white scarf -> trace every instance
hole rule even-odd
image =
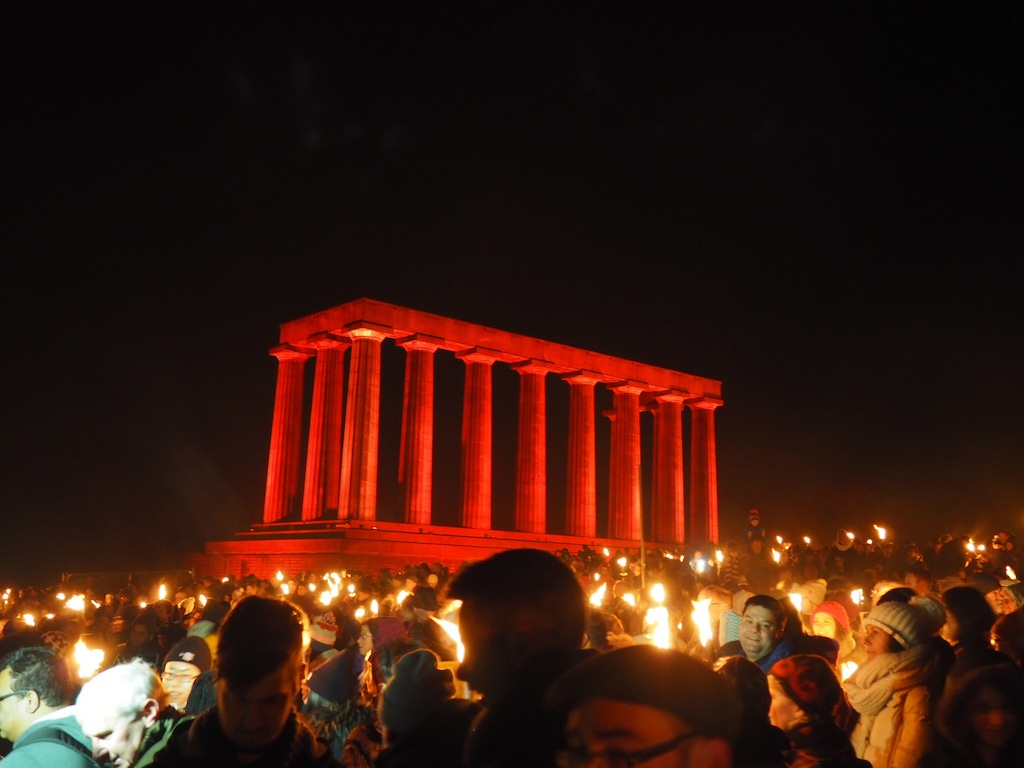
[[[932,646],[925,642],[902,652],[880,654],[859,667],[856,671],[843,685],[851,706],[863,716],[870,717],[878,714],[886,705],[894,694],[926,683],[938,667],[939,659]]]

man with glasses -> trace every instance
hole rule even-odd
[[[13,742],[12,752],[3,759],[4,768],[96,768],[97,763],[93,761],[91,744],[82,731],[70,706],[75,687],[66,661],[48,648],[28,647],[12,651],[0,661],[0,736]]]
[[[169,698],[169,704],[179,711],[184,711],[194,684],[199,675],[211,668],[212,659],[209,647],[203,638],[195,636],[187,636],[173,645],[165,656],[161,680]]]
[[[608,768],[688,768],[729,768],[732,764],[731,743],[737,732],[738,704],[723,680],[704,664],[680,652],[647,645],[636,645],[604,652],[565,673],[549,689],[546,700],[550,709],[567,713],[565,731],[567,748],[555,755],[559,768],[585,768],[596,764]]]

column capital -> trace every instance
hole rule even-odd
[[[394,329],[389,326],[371,322],[369,321],[362,320],[346,325],[340,334],[354,338],[373,338],[381,341],[385,338],[394,334]]]
[[[647,383],[634,380],[618,380],[620,381],[611,382],[606,385],[608,389],[615,393],[634,394],[638,395],[650,389]]]
[[[366,327],[358,327],[347,332],[347,335],[354,341],[358,339],[369,339],[375,341],[382,342],[387,336],[387,334],[377,329]]]
[[[395,339],[395,345],[408,349],[417,349],[433,352],[444,346],[445,340],[439,337],[432,336],[425,334],[414,333]]]
[[[721,399],[708,397],[699,397],[701,398],[690,399],[685,401],[685,405],[693,409],[699,409],[713,411],[724,404]]]
[[[269,354],[281,361],[290,360],[306,360],[314,355],[308,350],[293,344],[283,344],[269,349]]]
[[[508,367],[522,374],[546,374],[552,371],[554,365],[548,361],[536,359],[527,359],[520,362],[514,363]]]
[[[607,377],[595,371],[580,369],[575,371],[563,374],[559,377],[563,380],[570,383],[589,384],[593,385],[606,380]]]
[[[665,402],[684,403],[692,396],[688,393],[682,392],[678,390],[659,390],[661,391],[651,392],[650,395],[651,399],[660,402]]]
[[[503,353],[497,350],[490,349],[483,347],[473,347],[455,353],[455,357],[468,363],[472,362],[492,364],[503,357]]]
[[[308,343],[316,349],[329,348],[340,348],[347,349],[350,345],[350,340],[348,337],[331,332],[321,332],[311,335],[308,339]]]

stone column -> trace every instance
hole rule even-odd
[[[328,332],[311,338],[310,342],[316,349],[313,397],[308,439],[302,514],[303,522],[337,516],[337,504],[339,489],[341,434],[344,397],[344,355],[349,346],[348,341],[335,339]]]
[[[401,442],[399,464],[399,480],[405,487],[405,522],[420,525],[430,525],[432,517],[432,473],[434,422],[434,355],[438,345],[420,340],[414,337],[397,342],[406,350],[406,364]]]
[[[570,388],[569,441],[568,446],[566,534],[574,536],[591,537],[596,536],[596,480],[595,413],[594,386],[598,380],[581,374],[564,376]]]
[[[617,502],[609,519],[609,537],[632,540],[640,540],[642,533],[641,519],[640,420],[639,394],[643,391],[640,387],[629,384],[610,387],[614,394],[613,401],[615,406],[617,435],[615,460],[617,465]]]
[[[654,397],[656,406],[653,410],[655,421],[655,433],[653,462],[654,472],[652,529],[651,539],[658,542],[680,544],[684,542],[685,528],[684,481],[682,413],[683,395],[661,393]]]
[[[608,530],[605,535],[611,536],[611,520],[621,517],[623,513],[621,509],[621,483],[622,485],[620,454],[620,433],[618,415],[614,408],[603,411],[603,415],[610,421],[610,432],[608,474]]]
[[[515,530],[524,532],[537,533],[546,533],[546,400],[545,383],[546,367],[528,361],[511,366],[520,374],[520,387],[515,512]]]
[[[269,455],[267,480],[263,521],[268,524],[282,520],[291,514],[298,496],[304,386],[304,367],[310,353],[288,345],[283,345],[269,351],[278,361],[278,371]]]
[[[385,336],[382,332],[366,328],[358,328],[348,332],[352,345],[339,498],[339,517],[343,519],[375,520],[376,516],[378,451],[379,445],[379,419],[381,344]]]
[[[467,528],[490,529],[492,513],[492,366],[495,360],[493,356],[472,350],[457,354],[466,364],[462,433],[462,525]]]
[[[718,525],[717,472],[714,419],[714,410],[722,403],[702,399],[686,403],[691,410],[691,517],[690,542],[699,545],[717,543],[719,534]]]

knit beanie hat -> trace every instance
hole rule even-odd
[[[866,627],[875,626],[894,638],[903,649],[909,649],[923,642],[928,636],[925,628],[928,622],[921,609],[907,603],[895,602],[887,602],[874,607],[864,621]]]
[[[329,611],[313,618],[309,627],[309,633],[311,644],[315,652],[321,652],[334,646],[336,639],[338,627],[333,611]]]
[[[372,620],[371,630],[373,634],[373,640],[374,648],[378,648],[382,645],[389,642],[407,637],[407,630],[405,624],[400,618],[391,616],[380,616]]]
[[[438,658],[432,651],[421,649],[404,654],[395,664],[393,678],[383,690],[380,707],[380,718],[383,725],[393,732],[407,735],[413,733],[421,723],[445,701],[452,698],[455,690],[453,677],[451,671],[438,669]]]
[[[366,663],[362,655],[350,647],[333,655],[314,669],[308,680],[309,689],[328,700],[343,706],[355,697],[358,691],[358,681]]]
[[[838,677],[833,667],[822,657],[811,655],[796,655],[779,660],[772,666],[770,673],[782,686],[788,697],[810,717],[832,718],[844,694]]]
[[[203,638],[196,636],[186,636],[172,646],[164,658],[163,665],[173,661],[189,663],[197,667],[201,673],[208,671],[211,667],[212,661],[210,647]]]
[[[835,601],[826,601],[819,604],[814,613],[823,613],[831,616],[842,629],[849,633],[850,629],[850,618],[846,609],[839,603]]]

